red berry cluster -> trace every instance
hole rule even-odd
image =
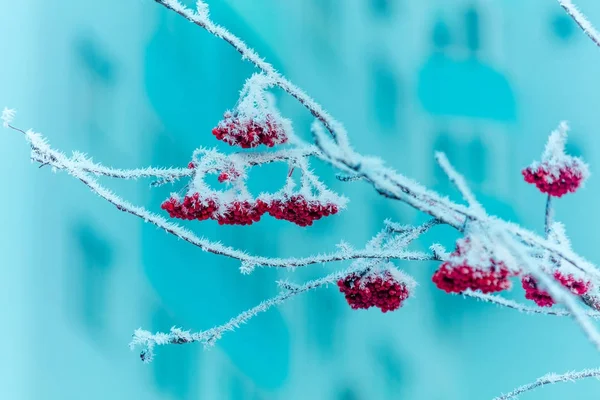
[[[490,293],[502,291],[511,288],[511,283],[509,278],[515,274],[508,270],[504,264],[490,257],[485,263],[489,265],[477,266],[469,265],[468,257],[464,257],[471,247],[469,239],[465,239],[458,242],[455,251],[451,255],[449,260],[444,262],[434,274],[432,280],[438,288],[448,293],[461,293],[468,289],[475,290],[479,290],[485,293]]]
[[[434,274],[432,279],[438,288],[449,293],[461,293],[468,289],[475,290],[480,290],[484,293],[490,293],[502,291],[511,288],[510,278],[511,274],[506,268],[497,264],[490,260],[490,266],[489,270],[485,270],[471,267],[465,262],[462,264],[454,265],[450,262],[445,262]]]
[[[556,197],[560,197],[569,192],[574,193],[581,185],[585,177],[584,173],[577,162],[574,161],[568,165],[564,165],[559,168],[557,172],[553,173],[548,165],[544,163],[534,167],[529,167],[523,170],[522,173],[526,182],[531,184],[535,184],[540,191]]]
[[[398,309],[409,296],[409,291],[405,283],[396,280],[388,270],[383,273],[367,275],[362,277],[356,274],[352,274],[338,281],[338,285],[340,292],[344,293],[346,300],[352,309],[367,309],[374,306],[380,308],[382,312],[392,311]]]
[[[192,195],[186,195],[181,201],[173,196],[162,203],[161,208],[167,211],[171,217],[188,220],[204,220],[211,219],[215,220],[221,225],[249,225],[259,220],[267,212],[275,218],[289,221],[301,226],[310,226],[314,221],[326,216],[338,213],[338,206],[332,203],[323,204],[316,201],[308,201],[301,195],[293,196],[285,200],[273,200],[269,203],[259,199],[254,202],[246,201],[234,201],[224,205],[220,208],[217,201],[211,198],[205,199],[201,198],[197,192]]]
[[[226,210],[222,213],[216,215],[216,219],[220,225],[249,225],[260,220],[263,214],[267,212],[268,206],[264,201],[259,200],[254,203],[246,201],[236,201],[227,205]]]
[[[550,307],[556,303],[547,291],[540,289],[536,279],[529,275],[527,275],[522,278],[522,285],[526,293],[525,297],[530,300],[534,301],[539,307]],[[553,275],[555,279],[574,294],[580,296],[586,294],[590,288],[591,282],[574,278],[572,274],[565,275],[556,270]]]
[[[317,201],[308,201],[303,195],[294,195],[283,200],[272,200],[268,211],[270,215],[277,219],[290,221],[300,226],[311,226],[315,220],[318,220],[325,216],[336,214],[338,211],[338,205],[331,203],[321,203]]]
[[[572,274],[566,275],[563,274],[558,271],[554,272],[554,278],[561,283],[564,287],[568,289],[574,294],[580,296],[586,294],[589,290],[591,285],[591,281],[586,281],[582,279],[576,279]]]
[[[529,275],[527,275],[522,278],[522,286],[525,291],[525,297],[530,300],[534,301],[538,306],[543,307],[551,307],[555,303],[549,293],[539,288],[537,282],[534,278]]]
[[[229,204],[224,205],[224,209],[219,209],[219,205],[216,200],[209,198],[206,199],[200,198],[199,193],[194,194],[185,196],[182,201],[174,197],[168,199],[162,203],[161,208],[167,211],[172,218],[177,218],[187,220],[204,220],[211,219],[215,220],[221,225],[249,225],[260,220],[263,214],[267,212],[268,204],[258,199],[256,202],[242,201],[235,201]]]
[[[219,207],[214,199],[201,199],[198,192],[193,194],[193,195],[184,197],[182,202],[173,196],[161,204],[161,208],[169,213],[171,218],[177,218],[187,220],[206,220],[212,217]]]
[[[281,125],[277,123],[273,117],[267,116],[264,122],[253,119],[243,119],[235,116],[230,113],[226,113],[223,120],[212,131],[213,135],[218,139],[232,145],[236,145],[245,148],[253,148],[263,144],[269,147],[272,147],[277,144],[281,144],[287,142],[287,137]]]

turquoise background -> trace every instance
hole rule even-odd
[[[164,331],[175,325],[198,331],[221,323],[277,292],[275,279],[301,281],[322,275],[343,264],[305,267],[292,273],[262,269],[249,276],[240,275],[236,262],[202,252],[108,205],[68,175],[30,164],[23,138],[8,130],[1,133],[0,263],[0,399],[217,399],[222,400],[295,399],[408,399],[412,400],[489,399],[544,374],[598,366],[600,357],[570,319],[524,315],[439,292],[430,281],[434,263],[397,263],[420,282],[415,295],[400,311],[385,315],[376,310],[352,311],[334,286],[307,294],[261,315],[205,352],[199,345],[161,347],[153,364],[145,365],[126,346],[135,327]],[[540,154],[548,133],[564,118],[573,128],[568,150],[587,159],[594,174],[600,158],[598,98],[600,53],[553,1],[537,0],[468,1],[458,0],[210,0],[212,17],[242,37],[347,126],[354,146],[366,154],[377,154],[406,175],[460,200],[432,159],[434,150],[444,150],[490,212],[542,232],[544,197],[522,182],[519,170]],[[15,125],[44,133],[57,149],[85,151],[104,164],[120,167],[186,165],[197,146],[220,146],[209,132],[227,108],[234,106],[240,86],[253,71],[230,47],[151,1],[0,0],[0,104],[19,109]],[[203,236],[261,255],[300,256],[331,250],[342,239],[360,247],[390,218],[403,223],[419,223],[425,219],[407,206],[380,198],[365,183],[338,183],[329,167],[314,164],[325,182],[351,199],[347,211],[304,229],[267,218],[252,227],[221,227],[209,222],[188,225]],[[600,214],[595,211],[600,184],[593,174],[584,190],[557,202],[557,218],[566,223],[576,250],[597,263],[600,258],[595,236]],[[145,182],[105,182],[130,201],[155,209],[178,185],[150,190]],[[525,395],[523,399],[598,399],[600,384],[594,380],[545,388]],[[294,120],[296,132],[306,137],[313,118],[291,99],[276,92],[282,112]],[[282,183],[287,167],[274,165],[252,171],[253,185],[257,190]],[[457,234],[442,226],[424,237],[414,248],[440,242],[451,248]],[[600,26],[600,3],[580,0],[580,7]],[[518,286],[508,295],[522,301],[523,293]]]

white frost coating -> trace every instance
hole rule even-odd
[[[482,206],[476,199],[474,195],[468,186],[463,176],[456,171],[449,161],[446,155],[442,152],[435,152],[435,159],[446,174],[451,182],[453,183],[460,192],[465,200],[474,212],[483,216],[485,213]]]
[[[192,176],[193,171],[187,168],[159,168],[153,167],[130,169],[125,169],[106,167],[99,163],[94,163],[92,159],[87,157],[84,153],[74,152],[71,158],[74,167],[83,171],[99,176],[105,176],[115,178],[136,180],[151,177],[156,178],[160,178],[162,182],[173,182],[179,179]]]
[[[233,318],[229,322],[198,333],[192,333],[173,327],[169,333],[160,333],[152,334],[151,332],[139,329],[134,332],[129,348],[143,347],[140,356],[143,361],[147,363],[153,360],[155,347],[159,345],[176,344],[183,344],[200,342],[207,346],[212,346],[225,332],[235,330],[255,316],[277,305],[298,294],[327,285],[335,283],[339,280],[351,274],[364,275],[376,275],[387,271],[399,282],[403,282],[412,294],[417,284],[412,277],[396,268],[392,263],[379,260],[366,260],[360,259],[353,262],[351,266],[347,269],[330,274],[322,278],[310,281],[300,285],[292,283],[286,280],[277,282],[278,286],[283,289],[277,296],[265,301]],[[381,252],[397,246],[393,241],[393,233],[385,229],[368,242],[367,247],[373,248],[377,242]],[[422,233],[435,225],[428,223],[414,229]]]
[[[352,267],[351,268],[333,273],[322,278],[310,281],[302,285],[297,285],[284,282],[280,284],[284,290],[274,297],[264,301],[252,308],[243,312],[226,323],[201,332],[193,333],[174,328],[168,333],[160,333],[152,334],[151,332],[139,329],[134,332],[132,340],[130,344],[130,348],[142,347],[141,356],[142,360],[147,363],[152,361],[154,357],[154,350],[156,346],[171,344],[181,344],[198,342],[202,343],[207,347],[213,346],[217,340],[221,338],[223,334],[229,331],[233,331],[246,323],[255,316],[266,311],[275,306],[280,304],[294,296],[329,284],[333,284],[342,278],[352,273],[360,273],[365,267],[358,268]]]
[[[338,146],[346,153],[350,154],[352,151],[349,145],[346,131],[342,124],[336,120],[327,112],[305,92],[281,75],[272,65],[268,63],[244,42],[226,29],[212,22],[206,13],[199,14],[186,7],[176,0],[156,0],[154,1],[169,8],[181,15],[190,21],[195,23],[217,37],[221,38],[234,47],[241,55],[243,60],[248,60],[264,73],[274,84],[282,89],[298,100],[316,116],[317,116],[330,132],[335,139]]]
[[[571,246],[570,241],[567,235],[565,225],[559,222],[553,222],[549,231],[548,239],[556,244],[566,250],[571,250]],[[585,272],[575,267],[571,264],[559,258],[559,259],[552,258],[552,260],[544,265],[557,268],[563,275],[571,275],[576,279],[587,280],[589,276]]]
[[[539,378],[536,381],[519,387],[509,393],[496,397],[492,400],[507,400],[516,398],[520,395],[543,386],[563,382],[575,382],[582,379],[589,378],[600,378],[600,369],[586,369],[578,372],[570,372],[560,375],[554,373],[550,373]]]
[[[5,107],[2,112],[2,114],[1,118],[3,122],[3,127],[8,128],[9,126],[13,121],[16,114],[16,110]]]
[[[411,294],[414,294],[414,290],[418,285],[417,283],[411,276],[395,267],[393,263],[388,263],[382,267],[390,273],[393,278],[397,281],[403,283],[408,289]]]
[[[206,4],[199,1],[197,14],[175,0],[155,0],[226,41],[261,70],[266,78],[298,100],[310,110],[331,135],[326,134],[323,129],[312,129],[318,150],[314,155],[352,177],[368,182],[384,196],[404,202],[461,231],[466,230],[472,235],[475,226],[481,243],[474,254],[476,259],[481,258],[485,250],[493,248],[493,253],[511,265],[521,267],[541,282],[555,299],[565,305],[569,312],[596,346],[600,343],[599,334],[571,295],[546,275],[537,256],[548,250],[553,257],[561,258],[580,271],[597,280],[599,273],[596,268],[561,243],[554,243],[553,238],[544,239],[518,226],[478,212],[469,200],[470,207],[459,205],[394,171],[377,158],[363,156],[350,149],[344,128],[302,91],[293,85],[235,36],[210,21]],[[291,267],[321,262],[356,260],[352,265],[366,272],[380,268],[385,261],[395,255],[402,259],[441,259],[443,250],[433,246],[434,255],[407,252],[402,246],[411,241],[409,234],[386,230],[386,234],[377,234],[363,250],[356,251],[343,244],[337,253],[300,259],[271,259],[252,256],[211,242],[206,250],[236,258],[242,261],[242,270],[248,272],[258,265]],[[196,245],[195,236],[155,215],[122,200],[98,184],[87,174],[92,172],[82,168],[80,156],[69,158],[46,147],[43,140],[37,143],[32,139],[33,159],[56,169],[64,169],[82,181],[98,194],[121,209],[144,219]],[[233,329],[256,314],[278,303],[276,298],[267,301],[233,319],[223,326],[214,328],[209,336],[196,337],[191,332],[173,328],[169,334],[152,335],[143,331],[137,331],[133,341],[148,347],[147,359],[151,359],[154,346],[158,344],[181,344],[199,340],[211,345],[225,331]],[[312,185],[318,189],[320,184],[303,160],[288,159],[290,164],[297,165],[304,172],[301,190]],[[299,293],[306,285],[284,284],[285,295]],[[465,182],[459,184],[465,197],[474,201]],[[549,148],[558,148],[562,139],[559,135]],[[576,10],[571,2],[560,1],[569,10]],[[495,303],[512,308],[505,302],[499,300]],[[235,186],[236,191],[243,192],[244,186]],[[456,171],[450,171],[451,179],[457,175]],[[196,168],[193,173],[204,172],[201,168]],[[329,276],[315,282],[327,282]],[[577,13],[574,18],[580,21],[582,16]],[[587,33],[589,27],[579,22]],[[229,159],[235,166],[245,166]],[[557,377],[551,376],[547,379],[554,382]],[[293,188],[293,181],[289,180],[289,188]],[[36,134],[23,132],[29,137]]]
[[[497,295],[485,294],[479,292],[475,292],[470,290],[467,290],[459,294],[463,296],[498,305],[499,306],[516,310],[528,314],[537,314],[557,316],[572,316],[572,313],[563,309],[558,309],[526,306],[516,302]],[[590,310],[586,310],[586,315],[592,318],[600,319],[600,312]]]
[[[565,147],[569,130],[569,126],[567,121],[561,121],[556,129],[550,134],[547,142],[541,160],[551,162],[553,161],[558,162],[565,157]]]
[[[438,243],[434,243],[429,247],[430,251],[434,254],[435,259],[442,261],[447,261],[450,256],[450,253],[446,251],[446,250],[444,246]]]
[[[340,142],[340,135],[336,136],[334,128],[338,127],[337,122],[302,91],[278,74],[272,66],[261,58],[238,38],[222,28],[216,29],[214,23],[201,19],[188,11],[180,14],[230,44],[241,54],[243,59],[249,60],[282,88],[308,108],[328,129],[337,139],[337,143],[327,139],[317,124],[313,125],[313,133],[318,148],[323,151],[318,157],[357,179],[363,179],[369,182],[384,196],[401,200],[414,207],[437,218],[441,221],[458,229],[462,227],[466,219],[477,219],[477,215],[467,208],[454,203],[447,198],[425,188],[412,180],[381,164],[351,151],[344,131],[340,130],[344,139]],[[486,217],[484,223],[504,229],[519,240],[523,240],[535,249],[545,249],[573,264],[577,268],[598,278],[600,274],[594,266],[572,251],[566,251],[543,238],[514,224],[491,217]],[[159,3],[168,6],[163,0],[154,0]]]
[[[51,148],[43,137],[37,133],[30,131],[19,131],[24,133],[32,148],[32,160],[48,165],[60,170],[64,170],[84,183],[94,192],[120,209],[137,216],[150,223],[208,252],[237,259],[242,262],[242,271],[247,273],[257,266],[271,267],[292,268],[308,265],[359,259],[388,259],[421,260],[432,259],[428,254],[396,248],[389,250],[358,250],[351,252],[341,251],[325,254],[317,254],[309,257],[299,258],[272,258],[249,255],[242,251],[200,238],[190,231],[166,219],[143,208],[133,205],[102,186],[82,169],[78,162]]]
[[[517,266],[523,268],[526,272],[531,274],[548,292],[556,302],[563,304],[570,312],[572,317],[596,348],[600,351],[600,334],[597,329],[588,316],[581,308],[576,297],[571,292],[560,285],[552,278],[546,274],[537,263],[538,261],[533,259],[527,255],[527,249],[520,243],[508,237],[506,233],[502,231],[494,231],[494,237],[497,241],[497,247],[505,247],[506,252],[502,253],[504,257],[503,261],[507,265]]]
[[[583,31],[596,45],[596,46],[600,46],[600,34],[586,17],[577,7],[571,0],[557,0],[560,5],[567,13],[577,24]]]
[[[197,0],[196,7],[196,11],[199,17],[203,19],[208,19],[209,17],[209,7],[207,3],[206,3],[202,0]]]
[[[542,155],[541,162],[534,162],[529,166],[533,171],[541,167],[549,173],[546,179],[550,183],[560,178],[560,172],[566,168],[579,172],[583,178],[582,185],[590,174],[588,165],[580,158],[571,156],[565,153],[565,147],[568,136],[569,127],[567,121],[561,121],[556,129],[551,132]]]
[[[225,112],[223,120],[219,123],[218,127],[224,135],[222,139],[231,144],[238,144],[238,138],[243,137],[248,138],[248,128],[260,127],[266,132],[274,134],[271,138],[274,144],[282,144],[291,138],[291,142],[296,142],[291,121],[282,116],[276,106],[276,97],[266,90],[276,85],[267,75],[258,72],[248,79],[241,90],[238,102],[233,110]],[[260,144],[260,139],[257,134],[252,142],[254,147]]]

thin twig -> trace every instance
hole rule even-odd
[[[415,260],[431,260],[435,257],[424,253],[393,250],[389,251],[358,250],[351,252],[338,252],[302,258],[272,258],[248,255],[247,253],[198,237],[192,232],[153,213],[142,207],[136,206],[121,198],[100,184],[91,176],[80,168],[78,163],[60,152],[52,149],[41,135],[30,131],[26,131],[10,126],[11,128],[24,134],[32,147],[32,159],[41,163],[46,163],[59,170],[64,170],[81,181],[93,192],[115,206],[120,210],[136,216],[191,244],[211,253],[236,259],[242,262],[242,270],[247,273],[257,266],[270,267],[291,268],[323,263],[360,259],[390,259]]]
[[[341,123],[336,120],[328,113],[306,93],[283,76],[270,64],[261,57],[242,40],[224,28],[214,23],[208,16],[208,14],[200,14],[186,7],[177,0],[153,0],[175,12],[219,38],[230,44],[235,50],[239,52],[244,60],[248,60],[264,73],[273,86],[278,86],[300,102],[304,106],[322,123],[335,139],[337,144],[342,147],[347,148],[347,134]]]
[[[475,299],[494,304],[528,314],[536,314],[556,316],[565,317],[572,316],[572,313],[567,310],[559,309],[535,307],[529,307],[508,299],[495,295],[485,294],[468,290],[460,294],[466,297],[476,298]],[[590,317],[597,319],[600,319],[600,312],[588,310],[585,313]]]
[[[174,328],[168,333],[160,333],[152,334],[151,332],[139,329],[134,332],[132,341],[130,345],[131,350],[141,345],[142,349],[140,355],[141,359],[145,362],[151,362],[154,356],[154,349],[157,345],[180,344],[186,344],[200,342],[207,346],[212,346],[225,332],[234,330],[247,322],[257,314],[265,312],[274,306],[281,304],[288,299],[297,295],[335,282],[353,272],[360,273],[365,267],[359,269],[352,268],[330,274],[322,278],[310,281],[302,285],[295,285],[287,284],[285,289],[273,298],[264,301],[252,308],[241,313],[224,324],[205,331],[194,333]]]
[[[600,32],[597,31],[592,24],[586,17],[577,7],[571,0],[557,0],[560,5],[582,30],[596,45],[600,47]]]
[[[478,214],[485,215],[483,208],[479,202],[476,199],[474,195],[468,186],[463,176],[454,169],[444,152],[435,152],[435,158],[439,165],[445,173],[450,181],[452,182],[462,195],[467,204]]]
[[[546,237],[548,240],[550,233],[553,220],[553,218],[552,196],[548,194],[547,198],[545,210],[545,220],[544,229]]]
[[[508,265],[523,267],[544,287],[556,302],[563,304],[571,314],[573,319],[587,336],[589,341],[600,351],[600,333],[589,317],[587,313],[580,307],[574,294],[559,284],[537,265],[536,261],[527,256],[527,254],[522,245],[508,237],[505,232],[499,231],[495,234],[498,242],[507,251],[500,253],[496,251],[496,256],[500,255]]]
[[[492,400],[506,400],[513,399],[522,394],[543,386],[563,382],[573,382],[587,378],[600,378],[600,369],[587,369],[579,372],[571,372],[560,375],[553,373],[545,375],[539,378],[534,382],[522,386],[514,390],[507,394],[496,397]]]

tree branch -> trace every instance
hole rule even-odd
[[[156,346],[172,344],[186,344],[198,342],[202,343],[207,347],[214,345],[217,340],[226,332],[235,330],[255,316],[268,310],[299,294],[330,284],[336,283],[340,279],[352,273],[360,273],[370,267],[364,267],[358,268],[354,267],[346,270],[333,273],[319,279],[309,281],[302,285],[295,285],[287,283],[286,288],[277,295],[238,315],[222,325],[203,331],[192,333],[173,327],[169,333],[158,333],[154,334],[145,330],[139,329],[134,332],[130,346],[131,350],[141,345],[142,349],[139,357],[146,363],[152,362],[154,355],[154,349]]]
[[[495,295],[485,294],[468,290],[460,294],[463,296],[472,298],[489,303],[495,304],[499,306],[508,308],[528,314],[537,314],[564,317],[572,316],[572,313],[567,310],[525,306],[514,301]],[[586,315],[592,318],[600,319],[600,312],[597,311],[587,310]]]
[[[474,195],[468,186],[463,176],[456,171],[449,161],[444,152],[435,152],[435,158],[439,165],[448,177],[449,179],[456,187],[462,195],[464,199],[474,212],[482,216],[486,216],[482,206],[476,199]]]
[[[565,11],[575,22],[581,29],[596,45],[600,47],[600,32],[597,31],[592,24],[586,17],[577,7],[571,0],[557,0],[560,5]]]
[[[543,386],[563,382],[573,382],[587,378],[600,378],[600,369],[587,369],[579,372],[571,372],[560,375],[553,373],[548,374],[538,378],[535,382],[524,385],[514,390],[507,394],[496,397],[492,400],[506,400],[513,399],[522,394]]]

